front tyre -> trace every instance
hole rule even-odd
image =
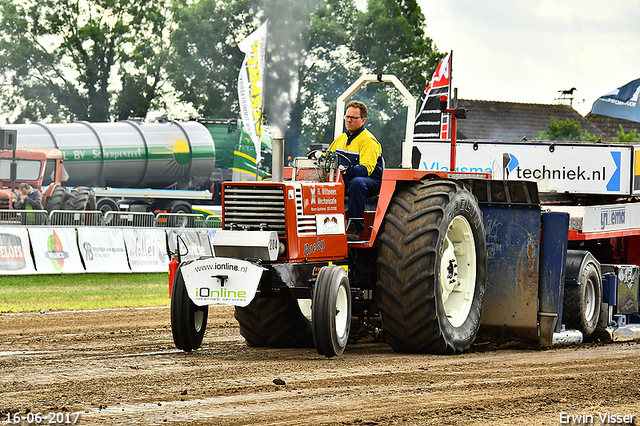
[[[351,297],[349,281],[346,270],[333,264],[322,268],[318,274],[312,300],[312,329],[315,348],[319,354],[332,357],[341,355],[345,349],[349,336],[351,321]]]
[[[379,304],[386,340],[397,352],[445,354],[466,351],[473,342],[479,328],[484,305],[487,261],[485,236],[481,212],[474,196],[460,182],[441,180],[412,182],[399,189],[391,201],[381,230],[378,263],[379,276],[377,287],[380,292]]]
[[[173,284],[171,299],[171,324],[174,343],[177,348],[187,352],[197,349],[201,346],[205,332],[208,316],[208,306],[198,306],[193,303],[188,295],[180,267],[179,267],[176,273]]]

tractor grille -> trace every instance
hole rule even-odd
[[[285,211],[283,186],[268,186],[264,185],[254,186],[226,185],[224,192],[224,217],[225,229],[262,230],[277,231],[279,236],[285,236]]]
[[[303,203],[302,190],[300,186],[297,186],[295,191],[296,201],[297,227],[299,235],[316,235],[317,230],[316,225],[315,215],[303,215]]]

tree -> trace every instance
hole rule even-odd
[[[0,31],[0,70],[4,89],[0,95],[4,112],[10,114],[13,121],[40,120],[63,121],[80,120],[103,121],[132,114],[145,116],[159,92],[163,80],[161,68],[166,49],[163,38],[169,25],[163,3],[146,0],[131,1],[127,0],[44,0],[40,1],[0,0],[2,12]],[[117,73],[123,87],[121,92],[117,92]]]
[[[638,138],[638,131],[637,129],[633,129],[633,130],[627,133],[626,134],[622,125],[620,125],[619,128],[616,139],[613,141],[620,142],[633,142],[637,140]]]
[[[563,141],[596,141],[598,136],[591,135],[586,131],[582,132],[580,123],[577,120],[568,118],[566,120],[562,121],[552,116],[550,118],[550,123],[545,132],[540,132],[537,140]]]
[[[201,0],[195,3],[190,3],[179,1],[174,2],[173,11],[176,28],[171,37],[172,52],[167,67],[169,77],[180,101],[191,104],[201,116],[225,118],[239,115],[239,109],[237,95],[237,79],[244,55],[237,47],[238,43],[249,35],[260,23],[260,14],[251,4],[251,0]]]
[[[236,83],[243,56],[236,45],[268,18],[269,23],[267,42],[267,73],[265,91],[265,123],[285,135],[287,155],[303,155],[310,143],[329,143],[333,140],[336,98],[363,73],[394,73],[416,95],[422,92],[435,67],[443,55],[436,52],[431,40],[424,35],[424,18],[415,0],[369,0],[363,11],[352,3],[336,0],[302,0],[294,2],[287,0],[202,0],[198,3],[180,3],[175,10],[176,29],[172,39],[173,50],[168,73],[181,101],[192,103],[201,115],[228,117],[238,114]],[[370,106],[371,114],[367,124],[383,143],[387,164],[399,164],[400,139],[403,133],[406,110],[398,94],[386,88],[377,91],[374,84],[357,96]]]

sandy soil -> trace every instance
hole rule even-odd
[[[176,350],[172,340],[168,307],[159,308],[17,314],[0,314],[0,423],[31,412],[31,424],[35,424],[34,412],[44,414],[43,424],[64,418],[56,413],[71,414],[63,419],[86,425],[118,424],[145,425],[174,423],[182,425],[551,425],[570,424],[573,416],[587,416],[572,424],[608,424],[599,417],[609,415],[609,424],[640,424],[640,343],[594,344],[546,350],[528,349],[518,345],[516,349],[493,349],[493,345],[476,345],[471,353],[455,356],[410,355],[394,353],[388,345],[380,342],[350,344],[341,358],[328,359],[317,354],[314,349],[275,349],[246,347],[233,316],[233,307],[210,307],[209,323],[202,349],[189,354]]]

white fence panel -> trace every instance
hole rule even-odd
[[[164,229],[127,229],[127,232],[123,234],[130,265],[132,272],[167,272],[169,259],[167,253],[166,237]]]
[[[193,230],[175,229],[173,230],[167,230],[167,239],[170,252],[175,253],[176,247],[178,247],[181,255],[181,260],[197,259],[203,256],[212,256],[212,250],[207,230]]]
[[[85,272],[83,267],[78,249],[75,228],[41,228],[28,228],[34,255],[35,265],[39,274],[81,273]]]
[[[85,266],[86,272],[95,273],[122,273],[131,272],[127,257],[127,253],[124,241],[123,232],[121,229],[87,228],[78,228],[78,244],[83,261]]]
[[[24,275],[36,273],[31,253],[28,233],[26,228],[10,228],[2,227],[0,230],[0,274],[5,275]]]

